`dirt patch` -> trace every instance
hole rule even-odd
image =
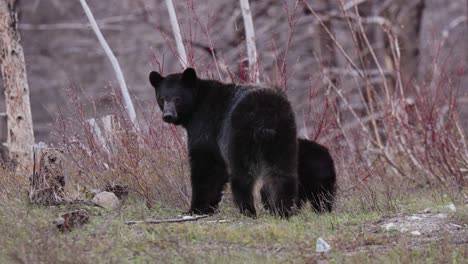
[[[468,244],[468,229],[465,223],[459,223],[457,219],[451,217],[447,214],[441,213],[417,213],[419,214],[403,215],[398,215],[378,220],[373,223],[370,228],[369,231],[376,234],[393,234],[397,236],[398,243],[413,248],[418,248],[426,246],[430,243],[441,241],[444,241],[453,244]]]

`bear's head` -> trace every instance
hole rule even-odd
[[[150,82],[155,89],[157,102],[163,114],[162,116],[164,122],[171,123],[176,125],[183,124],[194,110],[197,91],[197,81],[198,79],[195,70],[191,68],[187,68],[183,73],[172,74],[165,77],[161,76],[159,73],[154,71],[150,73],[149,78]]]

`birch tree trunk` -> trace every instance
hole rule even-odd
[[[184,45],[182,39],[176,13],[175,10],[172,0],[166,0],[166,4],[170,18],[171,24],[173,31],[174,37],[177,47],[178,52],[179,60],[183,68],[186,68],[188,65],[188,61]]]
[[[257,59],[257,54],[255,42],[255,38],[253,22],[249,2],[248,0],[240,0],[241,11],[244,23],[245,32],[245,36],[247,48],[249,64],[250,77],[250,81],[254,82],[259,83],[259,71]]]
[[[14,8],[16,0],[0,0],[0,62],[5,91],[6,105],[7,123],[8,129],[7,142],[10,158],[18,163],[20,169],[24,169],[29,171],[32,167],[32,146],[34,143],[34,137],[28,85],[23,50],[19,42],[20,38],[17,28],[17,15]]]
[[[80,0],[82,7],[99,42],[106,54],[110,61],[116,75],[121,91],[124,102],[125,109],[132,123],[135,130],[139,130],[135,109],[133,103],[129,94],[127,86],[120,65],[118,61],[104,37],[101,32],[99,28],[92,12],[85,0]]]

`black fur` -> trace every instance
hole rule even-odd
[[[332,211],[336,190],[336,176],[334,162],[327,148],[313,141],[304,139],[298,139],[298,171],[299,183],[297,204],[300,209],[307,201],[309,201],[313,210],[317,212],[330,212]],[[262,188],[261,193],[262,201],[266,209],[270,208],[267,202],[268,190]]]
[[[297,151],[296,128],[293,111],[285,95],[276,89],[247,85],[225,84],[218,81],[199,79],[193,69],[188,68],[181,74],[173,74],[163,78],[159,73],[151,72],[150,81],[156,90],[157,101],[163,113],[163,121],[186,127],[188,138],[188,146],[191,169],[192,197],[190,212],[198,214],[210,214],[216,211],[226,184],[230,179],[235,203],[243,214],[253,217],[257,216],[253,198],[253,186],[260,175],[264,177],[264,190],[268,191],[265,200],[272,212],[286,217],[290,215],[297,193]]]

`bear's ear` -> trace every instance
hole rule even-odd
[[[192,68],[186,68],[182,74],[182,81],[186,82],[187,83],[191,83],[195,82],[197,78],[196,71]]]
[[[164,78],[158,72],[152,71],[149,76],[149,80],[153,87],[158,87],[160,83]]]

